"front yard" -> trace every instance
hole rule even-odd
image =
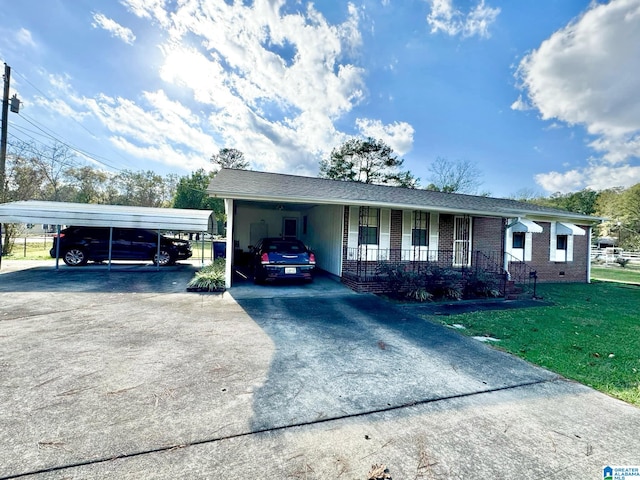
[[[538,294],[554,305],[511,310],[474,312],[435,318],[447,325],[463,326],[462,333],[469,335],[492,337],[500,340],[492,345],[569,378],[640,407],[640,290],[640,286],[596,281],[591,284],[538,284]]]

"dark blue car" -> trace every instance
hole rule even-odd
[[[255,283],[262,283],[266,281],[281,280],[296,280],[312,281],[316,262],[314,253],[310,252],[302,242],[298,240],[275,238],[263,238],[253,249],[253,259],[252,263]]]

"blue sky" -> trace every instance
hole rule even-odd
[[[127,169],[186,175],[198,168],[211,168],[209,157],[224,147],[242,150],[253,169],[316,176],[319,161],[350,136],[372,136],[388,143],[424,185],[429,184],[430,166],[438,158],[473,162],[482,173],[481,191],[508,197],[526,191],[544,194],[632,185],[640,181],[640,0],[587,1],[565,0],[508,1],[504,0],[366,0],[353,2],[262,0],[125,0],[115,1],[67,0],[5,2],[0,12],[0,59],[12,67],[11,96],[16,92],[23,103],[20,114],[10,113],[9,143],[21,140],[50,144],[53,137],[79,150],[78,157],[109,171]]]

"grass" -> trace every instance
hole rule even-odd
[[[623,268],[617,265],[604,266],[592,265],[591,278],[599,280],[610,280],[636,283],[640,283],[640,266],[628,264],[627,267]]]
[[[640,407],[640,303],[640,287],[615,283],[595,282],[591,284],[543,284],[538,286],[538,293],[554,305],[511,310],[476,312],[436,318],[444,324],[462,324],[467,328],[461,331],[468,335],[489,336],[500,339],[500,343],[492,345],[518,356],[528,361]]]

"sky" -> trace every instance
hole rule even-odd
[[[223,148],[239,149],[254,170],[316,176],[320,161],[351,137],[374,137],[388,144],[423,185],[430,183],[430,166],[439,160],[472,162],[480,173],[481,192],[501,197],[632,186],[640,181],[640,0],[583,1],[573,0],[361,0],[350,2],[321,0],[314,3],[303,0],[0,0],[0,59],[11,67],[11,92],[22,101],[20,113],[9,113],[8,144],[29,140],[47,147],[56,141],[69,145],[82,161],[109,171],[140,170],[184,176],[200,168],[212,169],[211,156]]]

